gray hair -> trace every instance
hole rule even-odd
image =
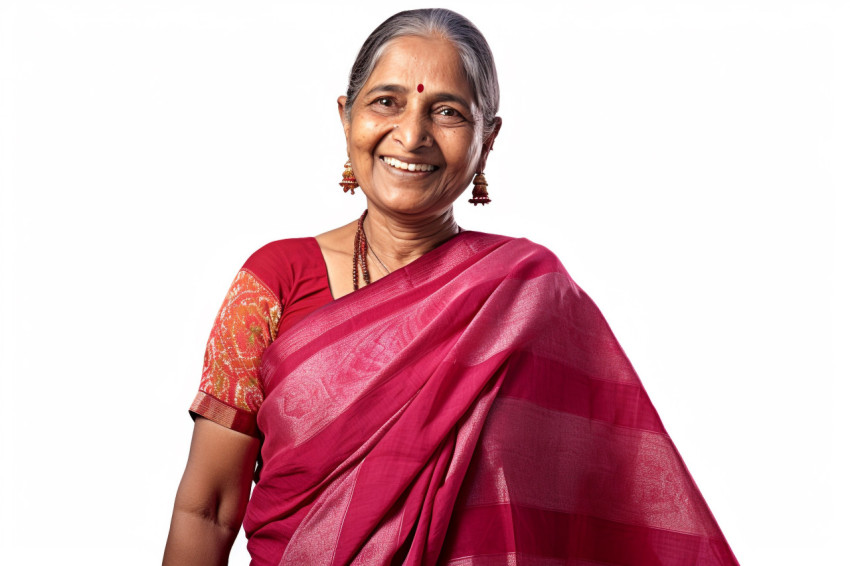
[[[376,28],[361,47],[350,73],[345,108],[346,119],[350,121],[352,106],[382,55],[388,43],[397,38],[407,36],[428,37],[439,36],[452,42],[457,50],[464,72],[472,90],[476,106],[481,110],[483,117],[483,131],[485,139],[492,133],[495,127],[500,95],[494,59],[487,41],[475,25],[462,15],[447,9],[420,9],[400,12],[392,16]]]

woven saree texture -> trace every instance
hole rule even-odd
[[[527,240],[465,231],[399,271],[319,309],[282,334],[264,353],[261,374],[266,397],[256,419],[263,436],[262,469],[244,521],[253,564],[656,565],[725,565],[738,564],[630,364],[597,307],[573,281],[551,251]]]

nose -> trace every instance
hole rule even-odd
[[[393,139],[406,151],[413,151],[422,147],[430,147],[432,140],[429,121],[418,113],[409,108],[400,116],[398,121],[395,125],[392,134]]]

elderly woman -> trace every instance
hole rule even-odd
[[[218,315],[207,347],[201,388],[190,410],[196,418],[189,460],[177,494],[164,562],[168,564],[223,564],[243,523],[253,564],[737,564],[734,557],[629,364],[598,310],[549,251],[526,240],[463,230],[454,222],[453,204],[472,182],[472,204],[489,202],[483,172],[500,127],[498,82],[491,52],[482,34],[466,18],[447,10],[417,10],[396,14],[378,27],[365,42],[352,68],[347,94],[337,100],[349,154],[341,184],[345,191],[363,190],[368,208],[358,220],[315,237],[274,241],[253,254],[239,272]]]

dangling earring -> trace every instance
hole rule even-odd
[[[342,175],[343,179],[339,184],[343,189],[345,193],[350,190],[352,195],[354,195],[354,189],[360,186],[356,179],[353,172],[351,164],[350,159],[346,161],[344,166],[344,170]]]
[[[482,171],[481,173],[476,173],[473,179],[473,191],[472,196],[473,198],[468,201],[474,205],[480,204],[484,205],[490,203],[491,201],[488,194],[487,188],[488,184]]]

